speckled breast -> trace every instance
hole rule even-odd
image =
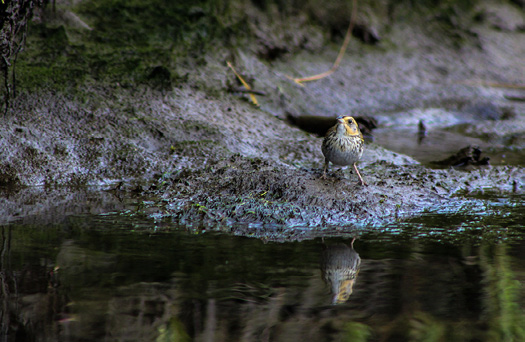
[[[335,139],[331,141],[334,143],[330,144],[330,149],[327,143],[323,143],[322,147],[322,151],[325,157],[331,162],[336,165],[343,166],[352,164],[358,161],[361,157],[363,153],[363,140],[358,137],[351,137],[349,138],[345,138]]]

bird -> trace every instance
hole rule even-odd
[[[321,178],[325,179],[329,164],[330,161],[335,165],[344,166],[352,164],[356,172],[362,185],[366,186],[367,184],[361,176],[357,168],[356,164],[360,159],[363,153],[364,147],[364,141],[363,136],[354,118],[350,116],[338,116],[336,125],[330,128],[327,132],[322,144],[322,150],[325,160],[323,174]]]
[[[353,248],[354,238],[349,246],[346,244],[340,243],[324,246],[324,250],[321,256],[321,271],[322,277],[326,284],[330,286],[330,291],[333,293],[332,304],[342,304],[348,300],[353,291],[353,287],[356,281],[360,269],[361,259],[359,255]]]

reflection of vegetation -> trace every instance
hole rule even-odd
[[[382,333],[387,339],[395,336],[402,336],[402,340],[421,341],[460,341],[471,340],[494,341],[525,341],[525,316],[521,302],[523,288],[512,272],[507,248],[504,244],[494,245],[486,243],[480,249],[479,270],[482,276],[481,287],[485,295],[478,298],[474,295],[462,299],[469,302],[470,308],[461,308],[465,312],[454,318],[461,306],[447,300],[451,295],[452,287],[443,288],[438,286],[436,291],[432,291],[432,298],[426,298],[418,291],[414,292],[409,288],[402,290],[400,296],[406,295],[409,303],[402,303],[400,310],[403,314],[397,317],[393,323],[387,325],[377,322],[371,326],[380,328]],[[468,284],[469,279],[464,279],[466,269],[462,271],[455,265],[451,263],[450,267],[455,275],[455,281],[464,281],[457,285],[463,291],[467,291],[474,284]],[[440,314],[435,310],[421,310],[421,308],[428,307],[430,303],[438,301],[446,305],[446,316]],[[479,300],[483,314],[478,314],[477,310],[469,313],[476,305],[472,300]],[[417,279],[417,272],[408,269],[408,277]],[[441,272],[439,277],[441,281],[446,279],[447,275]]]
[[[343,341],[353,342],[357,342],[366,341],[370,338],[371,334],[371,328],[364,324],[356,322],[349,322],[344,325],[344,334]]]
[[[415,312],[410,322],[410,329],[409,334],[412,341],[432,342],[437,341],[446,341],[446,325],[433,317],[433,316],[427,313],[423,312]]]
[[[525,320],[520,302],[523,289],[516,280],[507,246],[483,244],[478,255],[472,245],[458,247],[422,241],[407,242],[400,246],[392,244],[381,247],[374,241],[358,240],[363,263],[350,302],[336,306],[327,305],[331,299],[317,269],[322,247],[319,241],[280,244],[274,243],[263,244],[260,240],[213,234],[164,233],[130,220],[129,226],[116,226],[127,217],[99,217],[93,222],[71,219],[66,226],[42,229],[19,226],[13,229],[11,256],[12,274],[22,274],[27,264],[40,265],[42,255],[58,262],[58,285],[47,291],[50,278],[45,276],[49,267],[39,267],[42,276],[28,278],[36,285],[28,289],[17,277],[18,297],[30,302],[32,306],[18,306],[12,317],[23,317],[50,298],[59,300],[55,307],[45,307],[47,311],[34,318],[34,325],[57,326],[57,316],[85,337],[110,333],[114,336],[147,336],[160,341],[214,338],[218,341],[237,341],[240,335],[252,340],[277,340],[292,336],[299,338],[313,336],[311,340],[364,341],[374,340],[431,341],[523,341]],[[35,297],[32,288],[39,288],[44,295]],[[38,334],[31,326],[27,325],[28,332]]]
[[[184,328],[181,322],[175,318],[172,318],[168,324],[162,326],[158,328],[159,334],[155,342],[175,342],[173,341],[180,342],[191,341],[190,337],[189,337]]]
[[[485,318],[489,327],[488,336],[490,341],[525,341],[525,314],[520,306],[522,299],[519,293],[524,290],[522,284],[515,278],[510,265],[510,258],[505,245],[500,244],[493,247],[495,251],[491,251],[490,246],[484,245],[482,249],[481,262],[485,275]],[[490,259],[493,254],[493,260]]]

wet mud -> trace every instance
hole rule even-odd
[[[391,22],[374,45],[354,39],[339,69],[330,77],[300,86],[286,76],[312,75],[330,68],[339,47],[310,25],[298,34],[306,36],[309,29],[318,33],[303,50],[296,41],[278,41],[279,21],[256,28],[260,39],[267,39],[267,52],[238,48],[219,48],[200,58],[199,63],[177,65],[176,78],[161,72],[162,88],[148,83],[132,85],[86,83],[81,95],[50,91],[24,92],[14,100],[10,112],[1,119],[0,186],[5,187],[2,209],[4,221],[16,220],[18,207],[27,201],[28,188],[95,187],[101,190],[115,189],[131,196],[154,198],[155,205],[146,214],[191,226],[282,225],[297,227],[322,226],[362,226],[379,225],[468,201],[468,195],[491,191],[520,195],[525,192],[524,147],[525,102],[513,100],[525,90],[505,85],[519,85],[525,78],[525,70],[519,61],[525,53],[525,34],[516,27],[503,31],[494,27],[493,21],[505,18],[505,12],[495,9],[489,19],[472,25],[467,31],[475,34],[462,36],[460,48],[456,36],[432,36],[422,17],[411,22]],[[290,123],[290,114],[295,118],[317,116],[332,118],[342,114],[372,118],[377,126],[371,130],[359,168],[369,186],[362,187],[350,169],[331,168],[328,179],[320,179],[322,168],[321,138]],[[428,162],[447,158],[473,143],[491,158],[488,165],[466,169],[430,167]],[[246,93],[236,94],[228,90],[238,81],[225,62],[232,57],[242,75],[266,95],[256,95],[260,105],[254,107]],[[30,195],[33,204],[53,213],[51,207],[74,205],[74,199],[57,200]],[[418,126],[423,121],[426,135],[418,141]],[[513,13],[521,13],[521,25],[525,23],[523,11],[513,7]],[[292,44],[286,51],[268,47]],[[252,15],[267,16],[253,9]]]

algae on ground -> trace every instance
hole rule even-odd
[[[330,117],[344,113],[398,117],[401,111],[433,105],[489,101],[499,108],[506,105],[497,90],[462,84],[465,78],[495,77],[509,83],[520,78],[519,68],[493,58],[500,40],[478,38],[494,33],[490,20],[474,13],[488,13],[484,1],[449,1],[403,2],[358,1],[359,25],[382,34],[375,44],[354,38],[336,74],[300,88],[287,76],[315,74],[329,69],[337,55],[350,14],[349,2],[293,1],[195,1],[171,2],[155,1],[92,0],[46,8],[29,27],[27,43],[17,62],[18,94],[1,128],[3,149],[0,153],[0,183],[15,185],[105,185],[126,183],[128,189],[136,189],[139,182],[153,195],[165,198],[167,215],[213,224],[247,222],[299,225],[376,224],[409,216],[447,201],[457,203],[450,197],[463,191],[476,191],[489,185],[504,191],[522,192],[522,168],[500,167],[468,173],[428,169],[407,156],[399,155],[374,144],[368,144],[361,164],[370,187],[362,190],[353,183],[354,175],[335,172],[327,182],[318,180],[322,161],[320,139],[287,124],[286,115],[318,115]],[[255,107],[238,97],[236,79],[225,63],[230,60],[239,72],[267,96],[259,95],[260,107]],[[518,50],[499,49],[497,56],[515,56]],[[337,13],[340,23],[326,24],[332,12]],[[463,18],[472,26],[464,27],[456,21]],[[504,37],[519,41],[519,32]],[[453,35],[453,31],[460,31],[464,42]],[[173,178],[158,176],[172,173]]]

